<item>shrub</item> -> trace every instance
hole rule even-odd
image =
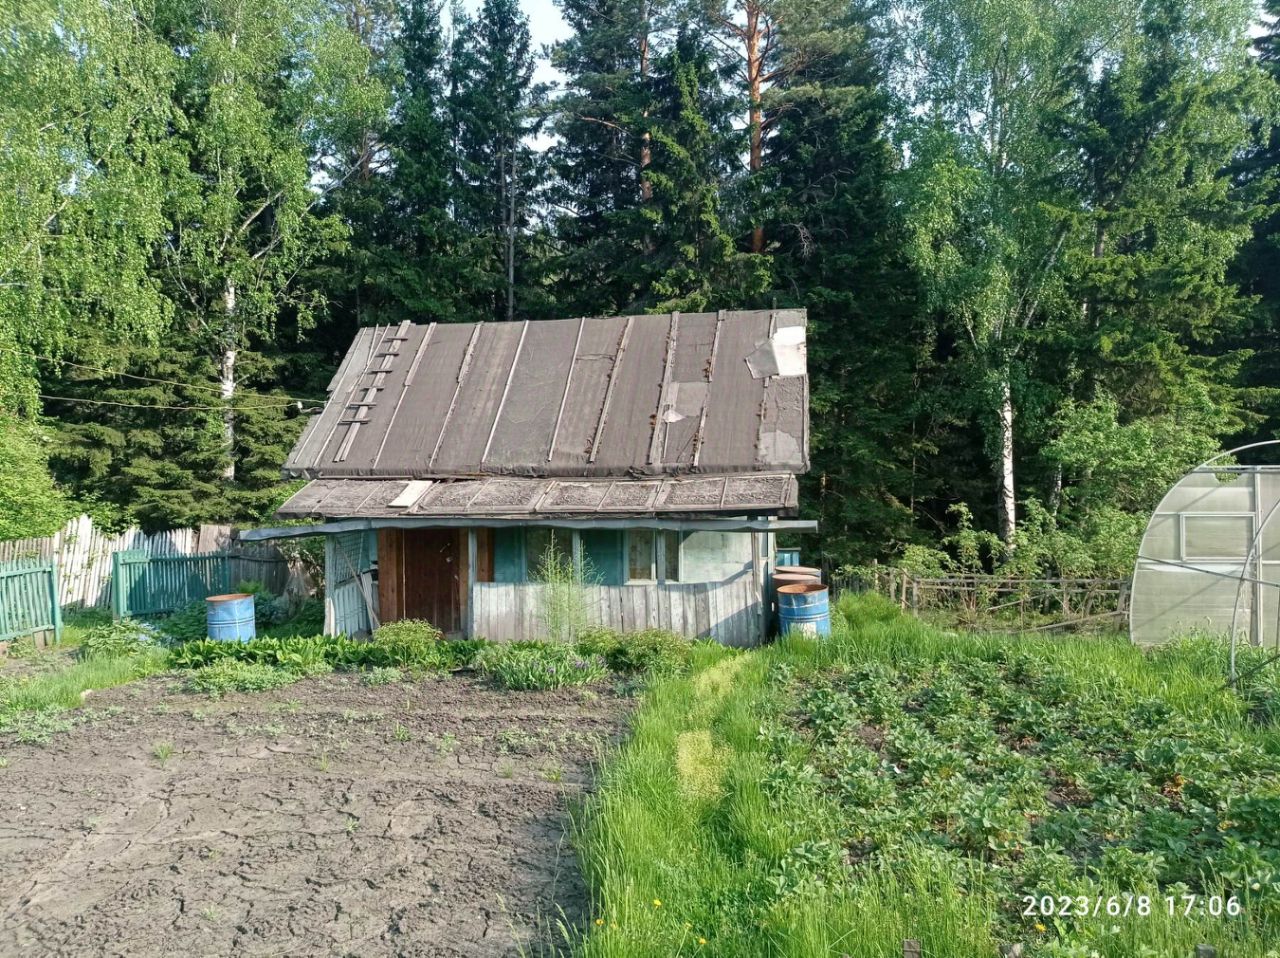
[[[653,629],[630,633],[617,633],[601,627],[585,630],[576,645],[581,653],[602,657],[610,669],[624,673],[640,673],[671,674],[683,670],[689,662],[691,651],[690,641],[671,631]]]
[[[194,670],[186,682],[187,691],[202,692],[217,697],[233,691],[250,692],[263,691],[283,687],[297,680],[298,675],[273,666],[224,658]]]
[[[548,689],[589,684],[605,676],[607,671],[604,659],[597,655],[586,654],[571,646],[554,643],[515,643],[507,645],[492,645],[484,649],[476,658],[476,665],[503,687],[516,690]]]
[[[399,669],[392,667],[377,667],[364,674],[363,681],[367,686],[379,686],[396,683],[402,680],[403,674]]]
[[[156,623],[157,630],[172,643],[182,643],[206,639],[208,634],[207,625],[207,607],[204,600],[198,600],[191,603],[183,609],[170,615]]]
[[[134,656],[152,647],[155,634],[153,629],[137,621],[127,619],[97,626],[90,630],[83,638],[79,651],[80,658]]]

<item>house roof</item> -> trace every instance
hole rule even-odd
[[[607,516],[616,518],[679,515],[790,513],[798,506],[796,477],[786,473],[755,473],[743,475],[601,479],[550,479],[491,477],[466,480],[401,480],[323,479],[311,481],[276,513],[285,518],[423,518],[427,517],[537,519]]]
[[[361,329],[329,386],[329,402],[309,424],[284,466],[287,474],[312,478],[429,479],[510,476],[537,478],[612,478],[700,474],[800,473],[808,469],[808,382],[805,358],[805,313],[801,310],[760,310],[504,323],[401,325]],[[467,508],[484,502],[488,487]]]

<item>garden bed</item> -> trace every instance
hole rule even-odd
[[[629,706],[609,685],[511,694],[476,676],[401,682],[393,674],[334,673],[256,694],[233,692],[219,698],[186,692],[173,674],[92,693],[86,708],[56,714],[43,744],[0,732],[0,803],[6,810],[0,829],[0,954],[380,954],[457,956],[529,953],[558,939],[557,921],[574,928],[585,922],[585,894],[563,829],[570,801],[589,787],[598,749],[616,736]]]
[[[630,958],[704,954],[815,956],[904,954],[904,941],[918,941],[925,955],[969,958],[1018,944],[1025,958],[1116,958],[1190,956],[1202,942],[1229,956],[1272,957],[1280,929],[1280,683],[1275,668],[1252,677],[1240,694],[1224,687],[1226,649],[1213,639],[1196,639],[1152,653],[1106,639],[1022,639],[946,634],[900,614],[877,596],[847,598],[831,641],[791,640],[748,655],[702,648],[692,673],[653,686],[635,721],[635,733],[609,767],[580,824],[578,843],[594,894],[596,921],[579,954]],[[1263,661],[1260,650],[1243,650],[1247,668]]]

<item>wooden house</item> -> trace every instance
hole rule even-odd
[[[551,549],[581,571],[583,599],[593,620],[620,629],[662,627],[736,644],[754,644],[767,630],[765,591],[776,532],[813,529],[815,524],[797,520],[797,475],[808,469],[808,387],[803,310],[767,310],[475,324],[405,324],[361,329],[331,383],[328,403],[311,420],[285,464],[285,475],[311,480],[278,511],[280,517],[313,523],[246,532],[244,540],[319,533],[326,536],[326,632],[359,634],[401,618],[425,618],[449,633],[505,640],[539,637],[540,564]]]

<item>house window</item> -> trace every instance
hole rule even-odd
[[[532,581],[542,581],[552,576],[550,574],[558,571],[562,574],[573,567],[573,534],[571,530],[542,527],[531,527],[526,529],[525,544],[526,578]]]
[[[664,581],[680,581],[680,533],[673,531],[661,531],[646,529],[632,529],[627,531],[627,577],[629,582]]]

